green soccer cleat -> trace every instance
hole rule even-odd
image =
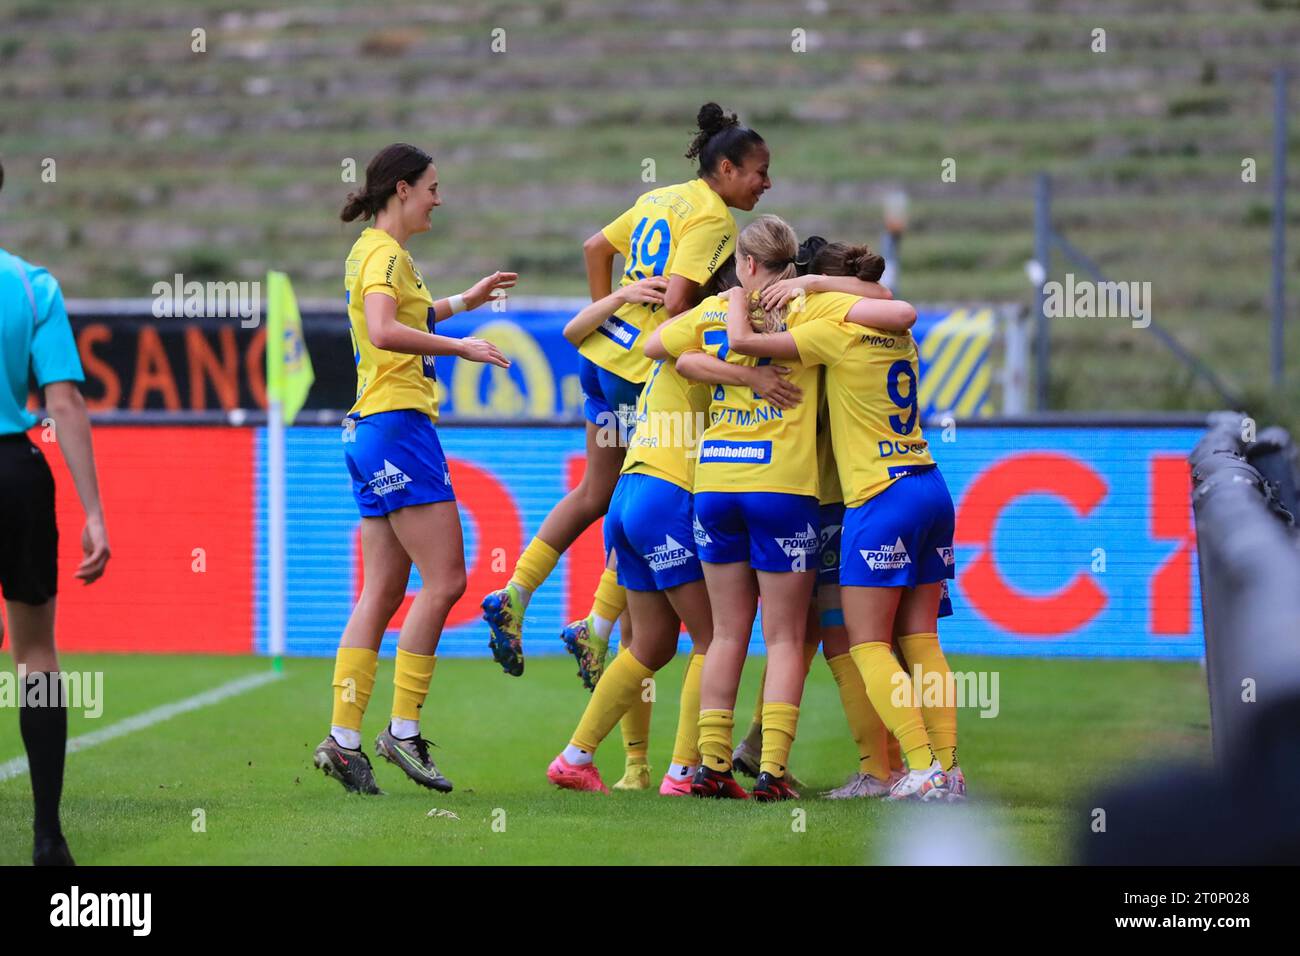
[[[375,748],[378,755],[400,767],[407,776],[421,786],[444,793],[452,792],[453,783],[443,776],[429,755],[428,747],[431,742],[419,736],[404,739],[393,736],[390,727],[386,727],[376,738]]]
[[[339,781],[348,792],[372,795],[379,795],[383,793],[376,784],[370,761],[360,749],[352,750],[341,747],[331,734],[316,749],[313,756],[314,764],[327,775]]]
[[[524,671],[524,657],[522,647],[522,626],[525,608],[512,584],[507,587],[490,593],[480,603],[484,611],[483,618],[491,630],[489,645],[495,661],[502,666],[505,673],[511,676],[521,676]]]
[[[585,689],[592,691],[603,674],[608,651],[609,641],[608,636],[602,638],[595,631],[591,616],[570,624],[563,629],[561,639],[569,653],[573,655],[579,666],[578,674]]]

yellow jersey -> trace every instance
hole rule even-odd
[[[709,386],[686,379],[678,374],[672,361],[655,361],[638,399],[634,429],[629,441],[622,472],[651,475],[674,484],[689,492],[693,492],[695,467],[699,441],[704,431],[709,402]]]
[[[737,228],[728,206],[708,184],[698,178],[690,182],[661,187],[642,194],[633,206],[602,230],[606,238],[625,258],[625,269],[619,285],[627,285],[646,277],[678,274],[703,286],[734,250]],[[644,354],[644,337],[666,318],[662,305],[646,303],[628,303],[586,337],[578,351],[598,366],[633,382],[645,382],[652,363]]]
[[[918,387],[918,361],[915,341],[909,333],[886,332],[847,322],[829,323],[802,324],[791,330],[803,363],[826,365],[826,393],[830,415],[832,444],[846,507],[854,507],[883,492],[895,479],[919,467],[934,464],[919,422]]]
[[[355,402],[350,412],[364,416],[384,411],[411,409],[427,412],[433,421],[437,421],[438,413],[433,356],[412,355],[379,349],[370,343],[363,304],[367,295],[377,293],[392,297],[397,303],[397,319],[401,324],[422,332],[432,332],[434,323],[433,299],[410,255],[393,237],[381,230],[370,227],[364,230],[352,248],[346,261],[345,284],[354,360],[357,372],[357,388]]]
[[[821,394],[817,419],[817,440],[816,444],[819,486],[819,505],[842,504],[843,498],[835,457],[833,451],[829,412],[826,391],[826,374],[823,368],[819,385]]]
[[[796,361],[776,360],[791,370],[787,379],[803,391],[802,401],[792,409],[777,409],[745,386],[720,385],[712,387],[708,426],[701,440],[693,491],[764,492],[817,496],[819,492],[816,452],[816,418],[819,399],[819,369]],[[675,357],[690,351],[703,351],[731,363],[750,367],[770,363],[771,359],[740,355],[730,350],[726,330],[727,300],[714,295],[663,329],[661,339],[668,352]],[[803,308],[787,316],[787,325],[817,324],[837,325],[859,297],[837,293],[818,293],[805,296]]]

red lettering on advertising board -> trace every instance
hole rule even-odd
[[[1149,582],[1148,608],[1150,629],[1153,634],[1170,635],[1185,635],[1191,631],[1192,559],[1195,546],[1195,537],[1191,518],[1190,491],[1190,465],[1182,455],[1154,454],[1151,459],[1150,478],[1150,534],[1154,540],[1171,540],[1179,542],[1173,553],[1152,575]]]
[[[1003,578],[994,554],[992,536],[1003,510],[1022,497],[1035,494],[1050,495],[1064,500],[1080,517],[1087,517],[1106,495],[1108,489],[1103,479],[1087,464],[1065,454],[1049,452],[1012,454],[985,469],[969,484],[957,514],[955,544],[981,548],[960,574],[961,592],[986,619],[1014,634],[1052,636],[1069,633],[1091,621],[1107,604],[1106,594],[1086,573],[1078,572],[1065,587],[1046,595],[1034,595],[1019,590]]]

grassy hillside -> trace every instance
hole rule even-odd
[[[762,132],[772,146],[775,187],[755,211],[784,214],[800,231],[876,240],[883,189],[904,186],[911,198],[911,227],[903,255],[905,295],[916,300],[1030,300],[1023,264],[1032,255],[1033,176],[1043,169],[1056,177],[1056,223],[1115,278],[1152,282],[1156,317],[1235,386],[1260,396],[1267,369],[1272,68],[1300,50],[1300,0],[1094,0],[1090,2],[931,0],[869,4],[836,0],[735,4],[680,0],[631,5],[580,0],[434,5],[398,0],[378,6],[329,0],[270,12],[260,3],[84,3],[8,0],[0,46],[0,148],[9,176],[0,205],[0,243],[54,268],[71,296],[147,296],[152,283],[180,271],[190,278],[255,278],[271,265],[290,271],[303,295],[335,295],[354,228],[337,222],[346,159],[362,168],[375,149],[397,138],[425,145],[438,160],[447,203],[413,249],[434,287],[456,290],[495,267],[519,269],[522,293],[581,293],[585,288],[578,245],[643,189],[642,160],[653,159],[660,184],[694,174],[683,154],[699,103],[715,98]],[[1121,320],[1066,320],[1054,332],[1055,405],[1076,408],[1209,407],[1217,404],[1144,332]],[[1299,197],[1291,202],[1291,264],[1300,263]],[[1257,183],[1241,182],[1242,159],[1257,160]],[[1299,331],[1290,342],[1290,367],[1300,376]],[[191,52],[193,29],[206,30],[206,53]],[[956,159],[956,182],[939,178],[944,158]],[[1106,53],[1090,51],[1096,28],[1106,30]],[[807,52],[790,49],[795,29],[806,30]],[[45,158],[55,160],[56,182],[40,179]],[[504,30],[505,53],[491,52],[497,29]],[[1291,148],[1300,140],[1299,114],[1291,126]]]

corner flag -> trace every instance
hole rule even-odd
[[[285,424],[291,424],[305,402],[314,378],[314,372],[303,334],[301,319],[288,275],[271,270],[267,275],[266,383],[268,400],[273,406],[278,400]]]

